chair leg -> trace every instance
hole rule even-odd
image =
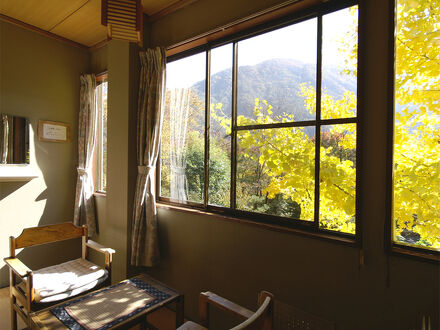
[[[28,313],[27,322],[28,328],[29,330],[32,329],[31,322],[31,318],[30,313]]]
[[[13,306],[14,306],[16,302],[16,298],[15,297],[11,295],[10,302],[11,302],[10,305],[11,326],[11,330],[17,330],[17,314]]]

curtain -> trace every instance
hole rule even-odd
[[[187,179],[185,173],[186,162],[185,155],[185,145],[187,128],[189,111],[189,89],[185,88],[180,88],[171,90],[170,101],[170,165],[171,169],[170,184],[170,197],[181,202],[187,201],[187,196],[188,188]]]
[[[137,125],[137,158],[138,170],[133,213],[132,230],[131,264],[135,266],[154,266],[160,261],[157,226],[157,215],[155,197],[155,187],[154,180],[160,142],[161,129],[163,117],[163,108],[165,94],[166,66],[166,60],[165,49],[157,47],[140,53],[141,67],[138,100]]]
[[[89,236],[93,236],[97,231],[94,200],[93,196],[94,188],[92,173],[92,161],[96,137],[97,117],[96,99],[95,94],[96,80],[94,74],[85,74],[80,76],[80,103],[78,135],[78,172],[76,190],[75,206],[74,211],[74,224],[79,225],[86,224],[88,227],[88,232]]]

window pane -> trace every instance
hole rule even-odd
[[[279,129],[269,129],[238,132],[237,177],[237,209],[253,211],[260,213],[270,214],[305,220],[313,220],[314,216],[315,166],[315,150],[314,133],[307,135],[305,128],[283,128]]]
[[[107,99],[108,83],[109,82],[105,81],[98,85],[95,90],[96,96],[96,100],[98,116],[97,130],[96,151],[97,151],[96,156],[97,163],[96,172],[96,191],[106,192],[107,174]]]
[[[356,104],[357,82],[356,78],[357,68],[357,54],[358,36],[357,32],[358,16],[358,6],[353,6],[323,16],[322,55],[322,85],[321,108],[321,119],[343,118],[356,117]]]
[[[242,41],[238,45],[238,92],[237,109],[239,117],[238,126],[259,123],[308,120],[316,118],[311,109],[306,108],[304,100],[305,96],[301,89],[308,87],[316,88],[317,19],[312,19],[283,28]]]
[[[395,41],[396,52],[395,57],[396,63],[395,88],[394,175],[393,236],[395,242],[431,249],[440,250],[440,132],[440,65],[440,54],[439,50],[440,42],[440,19],[438,6],[428,6],[425,1],[411,1],[397,0],[397,21]]]
[[[167,64],[167,77],[166,96],[162,134],[161,151],[161,195],[179,201],[203,202],[204,196],[204,159],[205,83],[206,57],[205,52],[176,61]]]
[[[356,124],[341,124],[337,125],[328,125],[322,126],[321,137],[320,164],[320,204],[319,208],[320,218],[320,227],[323,228],[348,233],[355,234],[356,194]]]
[[[232,94],[232,64],[233,52],[232,43],[224,46],[216,48],[211,51],[211,102],[210,106],[211,112],[210,139],[209,189],[209,204],[217,205],[226,207],[230,207],[230,186],[231,164],[231,124],[232,110],[231,106]]]

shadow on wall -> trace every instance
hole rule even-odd
[[[37,131],[37,122],[33,123],[34,133],[35,157],[37,165],[40,170],[43,177],[46,189],[42,190],[35,201],[46,201],[45,207],[40,219],[39,226],[55,223],[67,222],[73,220],[73,214],[76,184],[77,174],[77,157],[76,142],[77,138],[76,129],[76,122],[74,125],[70,124],[70,129],[71,137],[69,142],[62,143],[39,141]],[[76,117],[71,120],[77,120]]]
[[[1,238],[1,259],[10,255],[8,239],[11,235],[18,237],[24,228],[47,225],[56,223],[71,222],[73,218],[73,212],[77,174],[76,167],[77,160],[76,143],[76,124],[71,124],[71,142],[62,143],[46,142],[39,141],[37,131],[38,120],[34,118],[31,122],[31,130],[36,133],[31,138],[35,147],[34,157],[31,156],[31,165],[37,170],[39,177],[27,182],[0,182],[0,202],[2,202],[2,209],[1,224],[3,228]],[[81,253],[80,245],[72,240],[29,248],[20,251],[17,255],[30,269],[37,269],[59,263],[79,257]],[[8,285],[8,268],[0,259],[0,287]],[[76,120],[72,118],[62,120],[71,123]],[[60,120],[54,116],[53,120]]]
[[[10,195],[17,190],[24,186],[27,182],[2,182],[0,185],[0,201],[1,201],[5,198]]]

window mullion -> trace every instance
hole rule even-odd
[[[316,228],[319,228],[319,217],[320,213],[319,209],[320,199],[320,156],[321,134],[321,108],[322,66],[322,17],[320,14],[317,21],[317,57],[316,80],[316,117],[315,140],[315,193],[314,224]]]
[[[211,51],[209,48],[206,52],[206,66],[205,89],[205,140],[204,169],[204,206],[207,207],[209,200],[209,168],[210,136],[210,87],[211,65]]]
[[[232,84],[232,102],[231,135],[231,178],[230,201],[230,207],[235,210],[236,207],[236,181],[237,159],[237,100],[237,94],[238,88],[237,84],[238,80],[238,43],[234,41],[233,46],[233,61]]]

